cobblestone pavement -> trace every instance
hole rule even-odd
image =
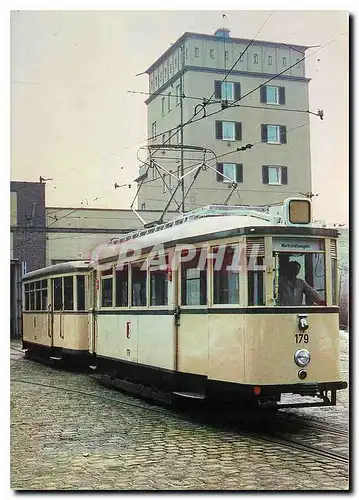
[[[174,412],[104,387],[88,375],[57,370],[24,359],[21,352],[11,349],[11,488],[35,490],[348,490],[348,474],[346,466],[301,451],[259,441],[243,435],[238,431],[202,424],[190,419],[181,418]],[[296,415],[311,416],[321,422],[334,423],[345,431],[348,427],[348,390],[338,392],[338,407],[295,410]],[[341,333],[343,378],[348,378],[348,335]],[[21,349],[20,342],[12,342],[12,348]]]

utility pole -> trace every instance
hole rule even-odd
[[[180,165],[181,187],[181,209],[183,213],[185,210],[185,206],[184,199],[185,201],[184,191],[185,193],[184,186],[184,155],[183,148],[184,144],[183,125],[183,111],[184,79],[185,53],[184,49],[184,45],[181,46],[182,66],[182,70],[180,80],[180,141],[181,145],[180,152]]]

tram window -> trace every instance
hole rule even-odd
[[[204,269],[199,269],[201,249],[196,251],[196,256],[189,261],[181,263],[181,285],[182,305],[205,305],[207,302],[207,265],[206,261]]]
[[[102,279],[102,288],[101,292],[102,300],[102,307],[112,307],[113,284],[113,278],[111,277],[109,278]]]
[[[47,287],[41,290],[41,310],[47,310]]]
[[[126,266],[121,270],[116,270],[116,296],[115,303],[116,307],[128,307],[128,266]]]
[[[41,290],[36,290],[35,293],[35,310],[41,310]]]
[[[154,271],[151,271],[150,276],[150,305],[154,306],[159,305],[167,305],[168,301],[168,275],[167,270],[158,270]]]
[[[216,256],[214,257],[213,284],[214,291],[213,289],[214,304],[239,304],[239,269],[237,272],[226,269],[231,266],[234,254],[234,249],[230,247],[226,248],[224,254],[218,251],[218,247],[212,249],[212,253]]]
[[[74,306],[73,301],[73,277],[71,276],[69,277],[64,277],[64,310],[73,310]]]
[[[83,275],[78,275],[76,276],[77,284],[77,311],[81,311],[85,310],[85,276]]]
[[[27,311],[29,310],[30,302],[30,288],[28,283],[26,284],[25,285],[25,311]]]
[[[315,252],[301,253],[281,253],[277,252],[275,256],[274,294],[276,305],[283,306],[289,306],[293,305],[300,306],[319,304],[323,305],[326,300],[325,269],[325,263],[324,252],[319,253]]]
[[[54,310],[57,311],[62,310],[63,303],[62,302],[62,278],[56,278],[54,279],[53,280],[54,300]]]
[[[138,263],[132,265],[132,306],[146,306],[146,279],[147,275],[146,268],[146,264],[142,262]]]
[[[264,278],[263,280],[264,273],[264,269],[259,269],[259,270],[251,268],[253,258],[247,260],[248,276],[247,275],[248,283],[248,305],[253,306],[260,305],[264,305]],[[263,257],[256,257],[254,263],[255,267],[263,267],[264,262]]]
[[[331,264],[332,284],[332,304],[334,305],[338,305],[337,285],[338,281],[337,259],[331,259]]]

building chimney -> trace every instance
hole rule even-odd
[[[220,28],[215,31],[214,35],[221,38],[228,38],[230,37],[229,32],[230,34],[230,30],[226,28]]]

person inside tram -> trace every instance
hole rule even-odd
[[[320,294],[304,280],[296,277],[300,271],[301,265],[296,261],[289,261],[282,264],[281,275],[279,278],[278,295],[279,301],[278,305],[287,306],[298,306],[303,305],[303,296],[304,296],[311,301],[319,305],[325,305],[325,300],[323,300]]]

